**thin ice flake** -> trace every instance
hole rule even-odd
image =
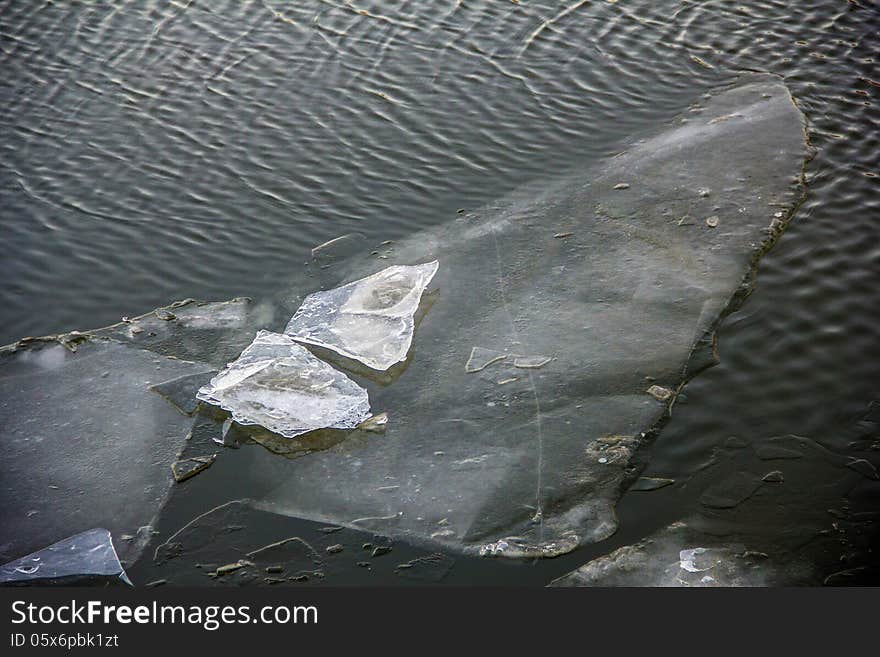
[[[320,428],[352,429],[370,415],[368,392],[346,376],[320,360],[287,336],[263,330],[258,333],[252,344],[245,349],[237,360],[230,364],[197,393],[198,398],[231,412],[234,420],[242,425],[258,425],[289,438]]]
[[[383,371],[405,359],[411,345],[414,331],[414,316],[423,293],[438,269],[438,261],[416,265],[395,265],[370,276],[336,288],[309,295],[286,327],[285,333],[299,342],[320,346],[361,362],[374,369]]]

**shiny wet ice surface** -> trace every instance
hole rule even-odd
[[[876,454],[878,424],[865,419],[880,393],[875,382],[880,343],[877,303],[878,245],[878,9],[874,3],[819,0],[733,4],[722,2],[364,2],[129,3],[113,6],[5,2],[0,8],[0,142],[4,155],[0,160],[0,343],[63,330],[101,326],[184,297],[215,299],[266,294],[292,280],[312,289],[326,272],[309,266],[312,247],[347,233],[361,233],[371,250],[500,197],[526,183],[584,166],[670,120],[702,93],[729,81],[742,68],[781,74],[810,121],[809,138],[819,152],[807,168],[808,197],[781,241],[761,263],[755,294],[719,330],[720,365],[690,382],[653,449],[646,475],[677,480],[661,490],[629,493],[620,507],[621,526],[615,537],[582,553],[535,565],[527,579],[539,584],[617,546],[633,542],[681,517],[703,494],[687,481],[729,436],[767,437],[794,432],[852,456]],[[184,504],[177,527],[204,510],[224,471],[216,466],[190,483],[203,501]],[[847,493],[841,514],[875,509],[878,492],[868,478]],[[525,570],[476,562],[466,571],[494,582],[520,578]],[[846,553],[854,566],[875,539],[869,527]],[[365,569],[353,569],[361,582],[382,581]]]

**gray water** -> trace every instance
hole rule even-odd
[[[757,438],[792,433],[810,437],[836,452],[859,449],[876,456],[877,428],[861,421],[873,400],[880,400],[877,373],[880,352],[878,124],[880,5],[866,0],[785,2],[486,2],[249,2],[1,3],[0,8],[0,145],[0,344],[31,335],[105,325],[181,298],[259,297],[309,274],[310,248],[345,233],[360,232],[372,243],[401,238],[543,178],[582,167],[661,127],[744,68],[781,74],[810,122],[809,136],[818,153],[807,168],[808,196],[791,226],[760,266],[755,294],[719,329],[720,365],[691,381],[652,450],[647,473],[677,479],[675,487],[624,496],[617,536],[559,559],[524,567],[467,561],[456,565],[445,582],[541,583],[612,547],[636,540],[685,513],[699,494],[684,484],[732,434]],[[187,500],[170,505],[169,528],[205,510],[213,483],[204,476]],[[877,488],[866,483],[846,497],[854,509],[876,510]],[[334,583],[387,582],[381,570],[353,569]],[[855,562],[868,564],[877,533],[870,529],[857,547]]]

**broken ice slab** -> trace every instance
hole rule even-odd
[[[6,564],[0,567],[0,585],[73,584],[117,582],[131,585],[115,551],[110,533],[107,529],[98,528],[87,531],[65,539],[39,551]]]
[[[231,363],[197,393],[199,399],[229,411],[236,422],[243,425],[258,425],[289,439],[316,429],[353,429],[370,415],[368,392],[353,381],[314,356],[288,336],[262,330],[236,361]]]
[[[118,342],[83,336],[75,352],[49,339],[11,347],[0,353],[0,445],[5,457],[0,483],[0,561],[6,561],[96,525],[108,528],[116,538],[121,557],[130,561],[136,558],[137,544],[118,544],[120,534],[135,534],[140,527],[150,524],[163,504],[173,483],[170,468],[184,444],[193,420],[149,388],[153,385],[205,371],[209,366],[168,357]]]
[[[297,341],[326,348],[363,363],[376,370],[385,370],[405,359],[411,345],[414,331],[414,317],[423,293],[437,271],[439,264],[437,260],[418,265],[395,265],[372,275],[334,289],[314,293],[308,296],[287,325],[285,333]]]

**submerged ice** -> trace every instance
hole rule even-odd
[[[369,276],[337,288],[309,295],[286,327],[285,333],[297,341],[326,348],[363,363],[371,368],[383,371],[405,360],[413,339],[415,316],[423,293],[438,269],[438,260],[418,265],[396,265]]]
[[[318,359],[288,336],[262,330],[236,361],[231,363],[198,392],[197,398],[231,412],[234,420],[243,425],[258,425],[289,438],[320,428],[352,429],[370,416],[368,392],[340,372]]]

